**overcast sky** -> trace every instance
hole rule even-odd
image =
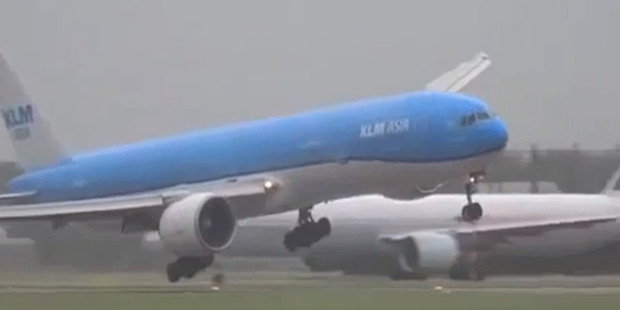
[[[5,0],[0,2],[0,49],[52,125],[62,143],[72,152],[82,151],[236,121],[291,113],[368,96],[383,95],[416,90],[444,71],[484,49],[495,62],[467,91],[486,100],[509,125],[511,148],[524,148],[534,141],[544,147],[568,147],[575,141],[588,148],[612,148],[620,139],[620,103],[617,96],[620,80],[620,36],[619,1],[518,0],[454,1],[283,0],[239,1],[127,0],[103,1],[73,0]],[[0,135],[0,158],[13,158],[7,135]]]

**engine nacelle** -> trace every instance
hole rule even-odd
[[[230,204],[227,199],[208,193],[198,193],[187,196],[183,199],[173,203],[165,209],[160,219],[159,228],[159,236],[163,247],[180,257],[205,256],[210,255],[226,249],[231,243],[237,231],[237,221]]]
[[[444,275],[452,273],[454,267],[460,265],[459,262],[461,255],[458,241],[450,235],[430,232],[428,233],[415,233],[410,236],[405,244],[401,244],[399,262],[407,265],[400,268],[427,274],[440,274]]]

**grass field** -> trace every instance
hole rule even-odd
[[[7,275],[0,283],[0,309],[17,310],[61,309],[66,310],[125,310],[156,309],[177,310],[215,309],[219,310],[238,309],[326,310],[330,309],[347,310],[437,309],[480,310],[509,310],[546,309],[579,310],[618,309],[620,305],[620,278],[565,279],[561,278],[533,279],[501,279],[478,283],[461,283],[448,281],[394,282],[380,278],[318,276],[305,273],[268,273],[231,274],[227,283],[218,291],[211,291],[208,275],[177,285],[168,285],[159,274],[142,274],[56,275],[56,280],[52,280],[53,274],[39,274],[35,277],[13,276]]]
[[[323,310],[331,309],[350,310],[435,309],[483,310],[487,309],[491,310],[560,309],[564,310],[579,309],[617,309],[620,304],[620,294],[559,294],[555,293],[543,294],[486,292],[458,292],[446,293],[430,291],[425,292],[401,290],[343,289],[332,288],[327,289],[294,289],[191,293],[177,292],[164,293],[160,292],[117,292],[29,293],[0,294],[0,303],[2,309],[19,310],[51,309],[78,310],[86,309],[93,310],[130,310],[146,309],[151,310],[178,310],[215,309],[219,310],[242,309]]]

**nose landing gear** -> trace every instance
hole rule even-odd
[[[477,191],[477,185],[480,180],[484,177],[480,174],[472,174],[469,179],[465,186],[466,195],[467,199],[467,204],[462,208],[461,217],[463,221],[468,222],[472,222],[476,221],[481,218],[483,214],[483,210],[481,205],[477,202],[473,202],[472,197],[473,193]]]

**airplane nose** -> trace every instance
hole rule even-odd
[[[479,123],[478,130],[475,131],[471,137],[473,142],[476,147],[476,152],[492,152],[504,150],[508,141],[508,132],[505,124],[500,118],[495,118],[485,122]]]
[[[497,118],[493,121],[493,126],[491,126],[490,139],[493,141],[489,141],[498,149],[503,149],[506,147],[508,140],[508,132],[507,127],[501,119]]]

